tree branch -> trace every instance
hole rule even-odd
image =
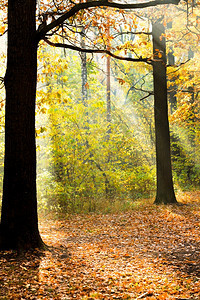
[[[88,53],[99,53],[106,54],[114,58],[127,61],[137,62],[141,62],[150,63],[151,59],[149,58],[141,58],[143,57],[137,58],[124,57],[117,55],[116,55],[108,50],[104,49],[89,49],[83,48],[76,46],[66,44],[58,43],[54,43],[50,41],[46,38],[44,38],[44,41],[51,46],[56,47],[64,48],[66,49],[70,49],[76,51]]]
[[[65,13],[60,17],[49,24],[45,26],[41,29],[37,31],[37,37],[38,41],[42,39],[43,39],[46,34],[46,33],[65,22],[68,19],[73,16],[81,10],[97,7],[109,7],[116,8],[124,10],[133,9],[138,9],[167,4],[173,4],[177,5],[180,1],[181,0],[152,0],[145,2],[128,4],[124,4],[113,2],[109,2],[109,0],[101,0],[97,1],[93,0],[95,1],[90,1],[82,3],[76,4],[68,11]]]

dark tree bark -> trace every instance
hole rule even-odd
[[[36,4],[36,0],[27,0],[22,2],[21,0],[9,0],[8,7],[8,38],[7,67],[5,79],[6,97],[5,136],[5,151],[4,174],[3,195],[0,234],[0,249],[15,249],[22,250],[40,247],[44,245],[41,239],[38,229],[37,207],[36,186],[36,156],[35,133],[35,105],[37,74],[37,48],[35,16]]]
[[[169,128],[168,113],[167,90],[166,67],[166,44],[164,35],[165,33],[165,29],[163,25],[158,22],[153,24],[152,32],[153,36],[153,51],[154,55],[153,66],[154,88],[154,104],[155,124],[156,146],[156,156],[157,178],[157,192],[155,202],[157,204],[161,203],[168,204],[173,203],[177,203],[174,191],[172,175],[171,159],[170,146],[170,137]]]

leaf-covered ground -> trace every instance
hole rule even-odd
[[[182,206],[155,206],[149,201],[141,203],[133,211],[124,213],[103,215],[99,214],[83,215],[69,215],[66,219],[58,220],[47,219],[40,222],[40,228],[43,239],[51,248],[43,253],[28,253],[23,257],[17,257],[15,253],[9,252],[0,252],[0,299],[19,299],[23,300],[32,299],[67,299],[183,299],[200,299],[200,192],[188,193],[178,196],[178,201],[187,204]]]

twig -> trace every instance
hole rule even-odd
[[[145,298],[147,296],[153,296],[153,292],[146,292],[140,295],[140,296],[135,299],[135,300]]]

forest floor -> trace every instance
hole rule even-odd
[[[0,252],[0,299],[26,300],[31,299],[62,299],[146,299],[152,300],[157,299],[185,299],[189,300],[200,299],[200,191],[187,193],[178,195],[178,201],[186,204],[182,206],[156,206],[152,204],[154,200],[147,200],[130,212],[103,215],[99,214],[69,215],[64,219],[60,220],[49,218],[40,220],[40,229],[42,237],[46,244],[50,246],[50,251],[30,253],[18,258],[14,252]]]

